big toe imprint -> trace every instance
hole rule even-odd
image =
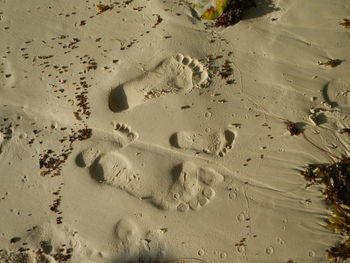
[[[169,93],[178,93],[181,91],[189,91],[196,87],[205,85],[208,80],[208,74],[203,65],[196,59],[179,54],[176,56],[163,60],[157,67],[141,76],[117,87],[111,91],[109,98],[109,105],[111,110],[115,112],[119,112],[131,109],[142,104],[151,99],[165,95]]]

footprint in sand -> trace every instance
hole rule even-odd
[[[193,162],[185,162],[175,167],[173,177],[171,174],[167,175],[168,182],[163,189],[158,189],[156,185],[149,184],[148,182],[157,181],[157,177],[153,174],[147,175],[134,170],[129,160],[118,152],[109,152],[102,154],[95,159],[91,166],[87,166],[89,169],[91,177],[97,182],[106,184],[123,190],[140,199],[144,199],[149,201],[158,207],[164,209],[176,209],[179,211],[184,212],[190,209],[196,210],[208,204],[215,196],[215,190],[211,187],[223,181],[223,176],[210,168],[197,167]],[[80,155],[85,157],[85,151]]]
[[[116,238],[116,245],[118,253],[118,257],[121,259],[116,262],[130,263],[128,262],[143,262],[147,263],[156,262],[153,260],[161,260],[165,255],[166,246],[163,240],[163,236],[165,232],[159,229],[143,232],[136,223],[129,219],[123,218],[117,222],[115,230]]]
[[[184,149],[199,152],[203,152],[207,154],[214,155],[222,157],[230,151],[233,147],[234,142],[237,135],[233,129],[229,128],[221,132],[222,131],[215,132],[208,134],[204,134],[193,132],[181,131],[174,134],[170,137],[170,141],[171,145],[180,149]]]
[[[137,106],[142,104],[151,99],[165,95],[169,93],[179,93],[180,91],[189,92],[195,87],[205,85],[208,79],[208,74],[203,65],[198,60],[179,54],[177,56],[168,58],[163,61],[154,69],[137,78],[119,86],[110,92],[109,101],[110,109],[115,112],[120,112],[125,110],[129,110]]]
[[[323,87],[322,92],[323,100],[320,105],[314,108],[310,109],[309,119],[314,125],[329,128],[327,129],[337,130],[339,131],[349,126],[348,121],[348,116],[350,112],[350,77],[344,77],[335,79],[329,82]]]
[[[198,167],[194,164],[190,162],[184,162],[181,166],[175,182],[170,189],[168,195],[160,199],[160,203],[163,207],[168,208],[176,207],[178,211],[185,212],[189,210],[189,209],[196,210],[208,204],[215,196],[215,190],[211,187],[223,181],[224,179],[222,175],[218,173],[214,170],[210,168],[206,168]]]
[[[323,92],[323,96],[326,102],[332,107],[338,107],[343,110],[348,111],[350,110],[350,77],[345,77],[341,78],[335,79],[331,81],[324,87]]]
[[[191,162],[187,161],[173,165],[171,172],[165,175],[156,171],[149,173],[141,172],[135,169],[131,161],[119,151],[103,152],[102,153],[94,148],[90,148],[78,154],[77,163],[79,166],[88,168],[91,176],[95,181],[112,186],[125,191],[131,195],[140,199],[147,200],[156,206],[163,209],[176,209],[182,212],[188,211],[189,209],[196,210],[208,204],[215,196],[215,191],[212,186],[224,181],[224,177],[213,169],[208,167],[201,167]]]
[[[121,123],[116,123],[112,126],[114,126],[114,135],[116,146],[116,147],[121,148],[125,147],[129,144],[135,141],[138,137],[138,133],[131,131],[131,128],[125,124]],[[98,148],[91,148],[87,149],[78,155],[76,160],[77,164],[81,167],[90,167],[92,164],[101,154],[100,150],[96,149]]]

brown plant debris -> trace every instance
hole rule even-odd
[[[252,7],[256,7],[255,1],[251,0],[231,0],[228,6],[223,13],[217,20],[215,24],[215,26],[219,27],[223,26],[226,27],[238,23],[242,18],[244,11]]]
[[[340,23],[338,23],[346,28],[350,28],[350,19],[342,19],[344,20]]]
[[[157,17],[157,19],[155,23],[152,27],[152,28],[156,28],[163,20],[163,18],[158,14],[154,14],[152,15]]]
[[[54,259],[58,262],[65,262],[71,259],[73,251],[73,248],[65,248],[65,245],[62,245],[62,247],[56,249],[56,253],[52,255]]]
[[[326,219],[328,224],[328,228],[339,234],[343,237],[343,240],[335,244],[327,250],[327,255],[330,262],[335,263],[339,263],[344,262],[348,259],[350,259],[350,158],[344,158],[334,163],[326,164],[313,164],[308,166],[302,173],[302,174],[308,182],[307,187],[314,185],[321,185],[324,187],[322,191],[326,202],[332,209],[332,215]]]
[[[87,69],[87,71],[94,70],[98,69],[97,68],[97,63],[94,59],[90,59],[88,62]]]
[[[287,119],[284,123],[286,124],[287,128],[291,135],[292,136],[296,135],[296,136],[300,135],[303,131],[299,128],[297,123],[292,122],[288,120]]]
[[[345,129],[342,129],[338,132],[341,134],[345,134],[343,133],[350,134],[350,129],[348,128],[343,128]]]
[[[100,14],[104,12],[113,8],[112,6],[101,4],[97,4],[96,7],[99,11],[98,15],[99,14]]]
[[[52,150],[49,150],[45,153],[40,155],[39,164],[39,168],[42,169],[44,168],[45,170],[41,172],[41,175],[44,176],[51,173],[55,171],[55,175],[58,175],[61,169],[62,164],[67,160],[68,156],[68,154],[63,154],[59,155],[55,154]]]
[[[342,60],[338,59],[329,59],[328,61],[324,62],[320,62],[319,65],[325,66],[329,66],[333,68],[340,65],[342,62]]]
[[[232,62],[228,60],[225,60],[224,64],[223,64],[219,73],[219,75],[220,75],[222,79],[226,79],[233,75],[233,73]]]
[[[52,201],[54,202],[50,205],[50,210],[56,213],[60,213],[59,209],[58,209],[61,203],[61,197],[58,198]]]
[[[45,176],[50,174],[53,176],[57,176],[61,175],[62,166],[67,160],[73,149],[73,144],[76,140],[81,141],[89,139],[92,135],[92,130],[86,127],[75,131],[73,129],[71,134],[62,138],[61,143],[68,141],[68,145],[60,152],[56,153],[50,149],[43,153],[39,154],[39,167],[41,170],[40,176]]]

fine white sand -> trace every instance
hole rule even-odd
[[[213,28],[210,22],[197,20],[189,5],[182,1],[138,0],[120,1],[64,0],[58,1],[36,0],[0,0],[0,263],[95,262],[162,262],[177,258],[190,258],[186,262],[225,262],[240,263],[327,262],[325,250],[341,238],[326,228],[325,217],[330,213],[322,200],[320,187],[305,189],[305,181],[300,172],[306,164],[329,162],[330,157],[309,143],[301,136],[291,136],[286,127],[285,120],[303,124],[305,135],[317,145],[338,156],[348,153],[349,135],[338,130],[349,127],[350,100],[348,96],[350,88],[349,62],[350,30],[338,24],[350,15],[348,0],[258,0],[258,5],[247,12],[243,21],[227,28]],[[319,63],[338,58],[343,63],[333,68]],[[104,4],[113,8],[99,14],[98,4]]]

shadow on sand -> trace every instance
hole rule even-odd
[[[123,257],[117,258],[107,263],[206,263],[206,261],[196,258],[186,258],[166,257],[162,257],[162,259],[155,257],[150,257],[148,254],[146,257],[142,256],[132,257]]]
[[[245,11],[243,15],[242,20],[254,19],[255,18],[261,17],[272,12],[280,10],[280,8],[275,6],[277,5],[271,0],[255,0],[256,7],[249,8],[249,9]]]

